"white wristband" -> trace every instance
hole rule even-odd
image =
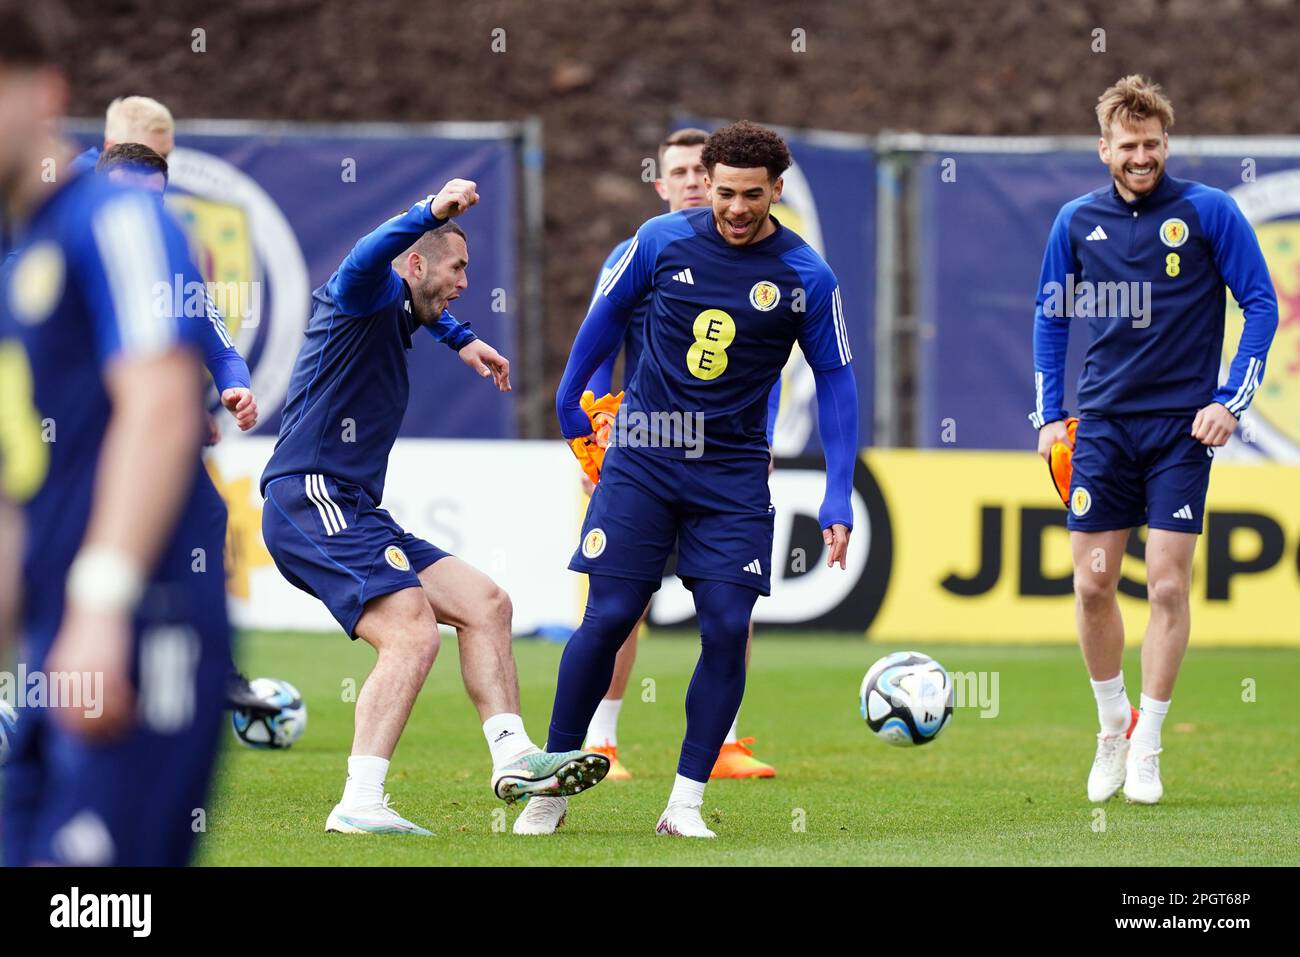
[[[88,546],[79,552],[69,570],[66,586],[66,600],[84,610],[110,612],[131,612],[138,603],[143,593],[143,576],[130,558],[106,546]]]

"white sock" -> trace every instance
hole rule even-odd
[[[1113,678],[1101,681],[1090,680],[1097,704],[1100,727],[1103,732],[1111,734],[1126,730],[1131,720],[1131,707],[1125,690],[1122,671]]]
[[[501,713],[492,716],[483,723],[483,731],[489,747],[494,768],[499,768],[525,752],[537,749],[525,730],[521,717],[511,713]]]
[[[345,808],[358,809],[378,806],[383,803],[385,779],[391,761],[377,756],[349,756],[348,761],[348,774],[341,803]]]
[[[737,728],[738,722],[738,712],[732,723],[723,744],[730,744],[738,742],[738,732]]]
[[[1141,693],[1140,698],[1140,714],[1132,736],[1132,743],[1153,751],[1161,748],[1161,727],[1170,707],[1171,701],[1159,701]]]
[[[622,703],[622,699],[603,698],[600,702],[590,722],[586,742],[587,747],[598,746],[617,747],[617,722]]]
[[[689,779],[677,774],[668,802],[669,805],[678,804],[697,807],[701,806],[706,782],[699,782]]]

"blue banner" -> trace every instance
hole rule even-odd
[[[290,373],[311,308],[311,291],[325,282],[360,237],[455,177],[475,180],[482,202],[458,220],[469,236],[469,287],[455,304],[454,314],[509,358],[519,351],[514,321],[519,311],[516,143],[502,138],[446,138],[413,128],[379,136],[370,131],[304,132],[246,125],[233,132],[188,134],[182,123],[172,157],[167,203],[189,234],[194,257],[208,282],[226,295],[221,303],[237,346],[249,362],[262,417],[255,433],[275,435]],[[410,403],[401,434],[408,437],[511,438],[517,435],[514,402],[477,380],[451,350],[421,335],[410,355]]]
[[[921,334],[918,443],[926,447],[1022,449],[1034,446],[1034,433],[1026,417],[1033,407],[1032,329],[1035,295],[1045,242],[1058,210],[1069,200],[1109,183],[1109,175],[1095,154],[1075,152],[960,153],[950,157],[929,153],[919,158],[919,255],[917,278]],[[1170,157],[1168,173],[1230,191],[1257,230],[1278,291],[1282,323],[1271,355],[1265,382],[1253,405],[1251,451],[1272,457],[1300,457],[1300,221],[1300,157],[1249,157],[1249,144],[1243,141],[1242,156]],[[1086,325],[1072,328],[1067,369],[1066,409],[1077,411],[1075,389],[1086,345]],[[1224,357],[1230,360],[1240,329],[1240,311],[1230,303]],[[955,442],[945,441],[944,424],[949,419],[955,428]]]

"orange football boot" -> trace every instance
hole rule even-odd
[[[603,745],[585,747],[583,750],[604,755],[610,760],[610,769],[606,776],[607,780],[629,780],[632,776],[617,758],[617,746]]]
[[[752,745],[754,737],[746,737],[734,742],[724,743],[710,775],[710,779],[725,779],[768,778],[775,777],[776,772],[773,767],[753,757]]]

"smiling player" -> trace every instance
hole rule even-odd
[[[654,181],[655,190],[672,211],[708,206],[708,173],[700,157],[709,133],[701,129],[687,128],[670,133],[659,146],[658,163],[661,176]],[[623,698],[636,659],[639,637],[645,618],[644,612],[618,653],[612,680],[591,721],[585,747],[607,755],[611,761],[610,779],[629,779],[631,775],[617,758],[618,741],[617,726]],[[752,738],[738,739],[737,719],[733,719],[718,759],[710,774],[711,779],[773,777],[776,769],[752,756]],[[622,350],[624,358],[623,381],[625,386],[633,380],[642,349],[644,320],[651,302],[648,296],[637,308],[625,334]],[[587,386],[598,396],[611,392],[614,368],[618,353],[614,352],[602,363]],[[617,245],[604,263],[593,299],[633,241],[630,237]],[[779,377],[769,400],[767,439],[770,448],[780,396]],[[753,624],[751,620],[746,648],[746,668],[752,651]],[[588,496],[594,490],[591,481],[585,474],[581,477]]]
[[[1073,556],[1078,631],[1102,726],[1087,787],[1089,800],[1106,801],[1122,786],[1129,801],[1154,805],[1164,795],[1159,766],[1161,730],[1190,634],[1189,586],[1196,540],[1201,531],[1213,449],[1225,445],[1261,383],[1267,354],[1278,322],[1278,301],[1256,235],[1232,198],[1221,191],[1164,173],[1173,109],[1157,84],[1129,75],[1104,92],[1098,102],[1099,154],[1114,182],[1065,205],[1056,218],[1044,256],[1034,326],[1036,408],[1029,418],[1039,430],[1038,451],[1049,463],[1053,443],[1068,442],[1063,379],[1070,320],[1045,308],[1049,290],[1073,277],[1086,283],[1149,283],[1151,308],[1146,317],[1102,316],[1088,318],[1089,345],[1078,389],[1080,420],[1075,438],[1068,522]],[[1145,557],[1150,618],[1142,647],[1141,713],[1127,738],[1132,713],[1121,670],[1124,636],[1116,592],[1130,529],[1148,526]],[[1218,383],[1228,288],[1244,311],[1245,327],[1225,383]]]
[[[677,573],[693,593],[700,626],[701,654],[686,697],[687,727],[674,784],[656,834],[712,838],[700,814],[705,785],[743,697],[748,626],[755,599],[769,593],[774,518],[768,488],[768,396],[797,340],[815,373],[828,482],[820,516],[829,564],[843,567],[853,519],[850,499],[857,435],[857,398],[837,281],[820,256],[770,214],[791,159],[785,142],[771,130],[743,121],[713,132],[701,155],[709,177],[711,206],[656,217],[644,223],[596,296],[575,341],[555,400],[563,434],[577,453],[596,440],[579,396],[597,366],[617,348],[639,304],[651,295],[643,355],[623,401],[628,420],[649,422],[646,428],[622,429],[609,449],[570,568],[589,575],[589,593],[584,619],[563,651],[548,741],[550,748],[578,747],[609,681],[617,652],[660,583],[668,553],[678,544]],[[534,798],[521,817],[529,834],[552,833],[567,814],[564,798]],[[686,422],[701,426],[702,445],[684,441]]]

